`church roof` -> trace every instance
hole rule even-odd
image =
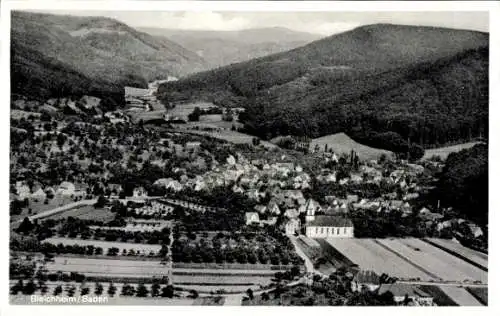
[[[353,224],[351,220],[347,218],[339,216],[334,216],[320,215],[315,217],[313,221],[307,223],[307,226],[337,227],[353,227]]]

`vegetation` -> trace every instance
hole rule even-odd
[[[294,50],[212,70],[194,75],[179,81],[162,85],[159,90],[160,96],[184,95],[194,98],[207,98],[216,92],[225,91],[236,102],[235,106],[244,106],[247,110],[238,117],[245,125],[245,131],[268,140],[279,135],[291,135],[315,137],[342,132],[367,145],[381,144],[383,149],[403,148],[398,139],[409,140],[411,148],[406,148],[400,152],[410,151],[415,159],[420,156],[421,150],[412,143],[424,148],[488,135],[488,35],[483,33],[438,28],[389,25],[380,24],[365,26],[320,40]],[[394,136],[394,142],[388,143],[384,140]]]

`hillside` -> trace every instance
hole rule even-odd
[[[155,36],[164,36],[190,50],[197,53],[205,59],[210,65],[213,68],[285,51],[301,46],[313,41],[321,38],[321,35],[295,31],[279,27],[268,28],[250,29],[238,31],[208,31],[186,30],[154,28],[139,28],[139,30]]]
[[[356,142],[344,133],[338,133],[338,134],[323,136],[312,140],[310,144],[310,150],[314,149],[317,144],[319,146],[320,150],[324,150],[325,145],[339,155],[342,154],[350,155],[352,150],[356,152],[361,160],[365,161],[372,160],[376,160],[383,154],[390,158],[393,155],[390,151],[369,147]]]
[[[399,146],[403,139],[405,144],[407,139],[424,146],[463,140],[479,136],[487,136],[488,112],[488,65],[489,35],[484,33],[451,29],[383,24],[361,26],[353,30],[322,39],[292,50],[193,75],[179,81],[160,86],[161,97],[173,100],[203,99],[225,105],[246,107],[246,114],[240,116],[248,132],[268,139],[278,135],[306,135],[313,138],[343,132],[360,142],[370,145],[375,137],[380,144],[380,132],[391,137],[399,134],[401,139],[387,147]]]
[[[37,98],[84,93],[98,95],[123,94],[123,85],[146,87],[148,81],[165,78],[169,75],[181,76],[206,68],[206,64],[202,58],[177,44],[164,38],[157,38],[138,31],[118,21],[102,17],[82,17],[42,14],[16,11],[12,13],[11,43],[12,69],[12,92]]]

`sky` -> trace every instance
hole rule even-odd
[[[326,35],[334,34],[349,30],[362,25],[377,23],[384,23],[435,26],[483,31],[489,32],[488,12],[369,12],[365,11],[351,12],[217,12],[205,11],[201,12],[187,11],[168,12],[164,11],[59,11],[53,10],[48,13],[90,16],[104,16],[114,18],[134,27],[152,27],[178,29],[207,30],[236,30],[267,27],[285,27],[293,30]]]

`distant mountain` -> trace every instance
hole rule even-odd
[[[162,85],[159,90],[163,97],[173,101],[196,99],[203,99],[230,106],[243,106],[247,108],[246,114],[240,116],[248,132],[268,139],[278,135],[303,135],[315,137],[342,132],[369,146],[372,138],[377,138],[376,143],[385,143],[385,137],[401,136],[405,143],[408,137],[413,142],[426,146],[458,141],[479,136],[486,136],[488,123],[488,74],[489,34],[479,32],[429,27],[408,26],[385,24],[361,26],[353,30],[322,39],[292,50],[192,75],[179,81]]]
[[[197,53],[205,59],[213,68],[289,50],[306,44],[322,37],[321,35],[295,31],[286,28],[278,27],[267,28],[251,29],[236,31],[205,31],[151,28],[137,28],[140,30],[156,36],[164,36],[190,50]]]
[[[12,91],[16,93],[44,98],[52,96],[88,93],[99,95],[116,95],[123,94],[123,86],[127,85],[147,88],[147,81],[166,78],[169,74],[178,77],[207,68],[205,61],[196,54],[165,38],[159,38],[138,31],[113,19],[101,17],[81,17],[43,14],[17,11],[12,13],[11,46]]]

